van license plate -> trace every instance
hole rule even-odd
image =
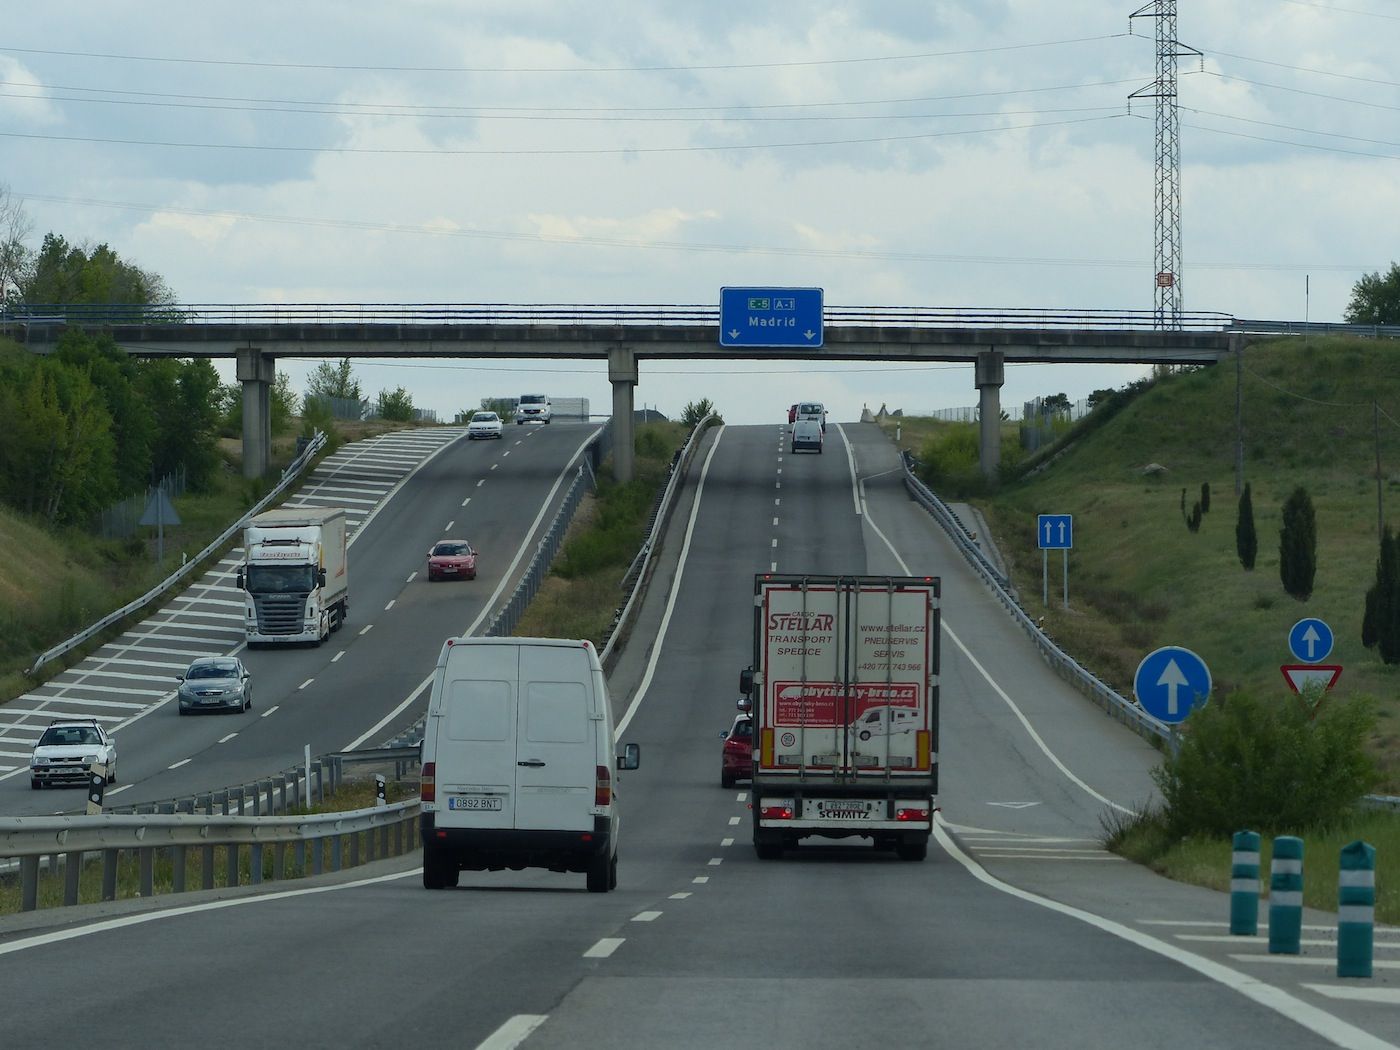
[[[498,796],[451,796],[448,801],[448,810],[500,811],[502,807],[502,799]]]

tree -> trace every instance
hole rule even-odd
[[[693,428],[706,416],[714,413],[714,406],[710,399],[704,398],[699,401],[687,403],[683,410],[681,421],[685,426]]]
[[[1374,584],[1367,592],[1363,630],[1363,644],[1369,647],[1377,647],[1384,664],[1400,663],[1400,538],[1394,536],[1389,525],[1383,531]]]
[[[363,397],[359,380],[354,376],[350,360],[346,357],[337,364],[324,360],[318,363],[309,376],[306,395],[309,398],[330,398],[359,400]]]
[[[1297,487],[1283,506],[1283,522],[1280,532],[1280,571],[1282,584],[1286,592],[1298,600],[1306,601],[1312,593],[1316,569],[1316,527],[1314,507],[1305,489]]]
[[[481,398],[480,403],[480,411],[495,411],[505,425],[512,422],[514,418],[516,403],[513,399],[505,398]],[[469,420],[471,413],[464,413],[465,417]]]
[[[1362,276],[1354,286],[1349,304],[1343,318],[1350,323],[1367,324],[1400,324],[1400,266],[1393,261],[1388,271],[1383,275],[1378,272]]]
[[[1200,504],[1202,513],[1208,513],[1210,509],[1210,487],[1208,482],[1202,482]]]
[[[1111,388],[1104,388],[1091,391],[1087,398],[1087,406],[1091,411],[1099,405],[1108,401],[1114,397],[1116,391]]]
[[[1048,414],[1059,413],[1069,413],[1072,407],[1068,397],[1065,393],[1062,392],[1041,397],[1041,411]]]
[[[25,303],[162,305],[173,304],[176,298],[162,277],[123,260],[104,243],[90,249],[69,244],[61,235],[49,233],[19,283],[20,298]]]
[[[139,388],[155,411],[156,431],[152,447],[151,481],[155,481],[181,467],[185,467],[188,486],[196,490],[204,488],[212,481],[219,462],[217,442],[223,411],[222,389],[217,372],[209,359],[181,360],[148,361],[142,371]]]
[[[1252,507],[1251,487],[1246,483],[1239,501],[1237,522],[1235,532],[1238,557],[1245,570],[1251,571],[1255,564],[1258,548],[1258,541]]]
[[[30,253],[24,242],[32,231],[32,222],[24,211],[22,202],[15,198],[7,186],[0,185],[0,305],[6,304],[13,298],[18,298],[20,281],[28,265]]]
[[[404,387],[400,386],[393,391],[381,390],[377,400],[377,413],[383,419],[393,421],[412,421],[414,413],[414,407],[412,397]]]

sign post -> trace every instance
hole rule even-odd
[[[1043,603],[1048,606],[1048,550],[1061,549],[1063,556],[1063,607],[1068,610],[1068,550],[1073,547],[1073,534],[1072,515],[1064,514],[1040,514],[1037,519],[1037,541],[1042,553],[1042,563]]]
[[[721,289],[720,314],[720,346],[725,347],[821,347],[823,343],[823,288],[725,287]]]

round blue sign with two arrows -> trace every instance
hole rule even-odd
[[[1140,663],[1134,678],[1134,692],[1142,708],[1159,721],[1173,723],[1184,721],[1194,707],[1205,705],[1211,690],[1211,677],[1205,662],[1194,652],[1180,647],[1166,646],[1149,653]]]

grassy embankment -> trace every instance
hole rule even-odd
[[[1318,617],[1332,626],[1337,644],[1327,662],[1345,666],[1329,704],[1364,695],[1377,699],[1378,719],[1370,750],[1380,772],[1379,792],[1400,794],[1400,667],[1386,665],[1360,642],[1365,592],[1374,580],[1377,560],[1377,453],[1380,459],[1380,492],[1389,522],[1400,518],[1400,424],[1400,383],[1387,342],[1336,340],[1278,341],[1250,346],[1243,355],[1244,480],[1251,488],[1259,554],[1253,571],[1244,570],[1236,553],[1235,436],[1236,371],[1233,361],[1164,378],[1099,427],[1081,429],[1065,453],[1025,480],[1005,480],[995,493],[967,497],[985,516],[1027,609],[1045,617],[1046,630],[1078,661],[1129,697],[1138,661],[1158,645],[1181,645],[1198,653],[1211,669],[1215,698],[1242,687],[1259,696],[1288,696],[1280,665],[1297,663],[1286,645],[1289,628],[1302,617]],[[1336,845],[1361,836],[1378,846],[1391,883],[1400,887],[1400,860],[1400,819],[1371,814],[1327,835],[1305,828],[1309,843],[1309,905],[1335,908]],[[1300,602],[1284,592],[1278,572],[1282,504],[1299,485],[1309,492],[1317,514],[1317,571],[1313,594]],[[1074,514],[1075,548],[1069,559],[1070,610],[1060,607],[1060,558],[1050,558],[1050,606],[1041,606],[1041,558],[1035,543],[1035,516],[1041,513]],[[1187,842],[1158,855],[1136,857],[1178,878],[1215,884],[1228,877],[1229,843]],[[946,434],[949,424],[904,419],[900,444],[920,453],[929,437]],[[1201,499],[1203,482],[1210,484],[1210,506],[1197,533],[1187,530],[1183,512]],[[1400,921],[1400,905],[1390,893],[1385,914]],[[1156,476],[1143,473],[1154,462],[1167,469]],[[1005,428],[1003,441],[1015,441],[1013,428]]]

